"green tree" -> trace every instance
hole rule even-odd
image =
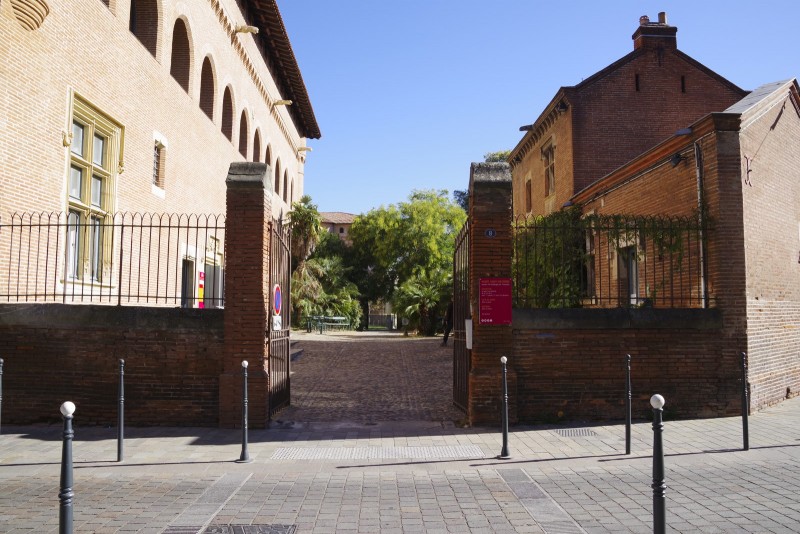
[[[292,266],[294,272],[310,255],[318,243],[322,232],[321,219],[317,206],[313,204],[310,196],[304,195],[299,201],[292,204],[292,210],[289,214],[290,224],[292,235],[291,248]]]
[[[449,198],[447,191],[427,190],[416,190],[409,196],[408,201],[372,210],[365,215],[357,217],[350,231],[354,253],[348,258],[353,268],[351,273],[362,295],[362,306],[366,306],[369,301],[391,300],[396,289],[413,278],[430,277],[432,273],[439,271],[447,273],[451,271],[455,236],[463,225],[466,218],[465,212]]]
[[[455,203],[461,207],[464,211],[468,213],[469,209],[469,192],[466,190],[453,190],[453,199]]]
[[[489,152],[484,155],[484,162],[507,162],[509,156],[512,150],[501,150],[503,151]]]
[[[415,274],[398,288],[393,297],[393,306],[399,316],[409,319],[408,326],[413,329],[418,329],[422,334],[430,336],[435,334],[439,318],[443,315],[452,293],[452,271],[445,271],[441,269],[436,269],[429,271],[423,270]]]

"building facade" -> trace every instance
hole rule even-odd
[[[668,24],[666,14],[661,12],[657,23],[641,16],[640,24],[632,36],[634,47],[633,51],[575,86],[561,87],[533,124],[519,128],[526,133],[508,157],[512,171],[515,216],[545,215],[560,209],[571,196],[669,136],[708,113],[724,109],[743,98],[748,93],[677,49],[677,28]]]
[[[46,225],[62,227],[64,234],[47,259],[57,264],[59,286],[80,285],[80,291],[110,291],[117,268],[111,261],[120,244],[109,228],[115,225],[117,214],[225,214],[225,177],[232,161],[266,162],[270,168],[273,214],[277,219],[289,211],[292,202],[303,196],[306,139],[320,137],[319,128],[275,0],[208,0],[185,2],[178,0],[82,0],[66,4],[43,0],[0,3],[0,52],[5,59],[0,70],[0,162],[2,186],[0,213],[5,223],[13,222],[12,214],[47,214]],[[224,238],[199,241],[194,235],[177,244],[179,268],[195,294],[208,272],[204,265],[209,261],[222,268]],[[14,254],[5,236],[0,236],[0,253],[4,259]],[[42,215],[19,219],[21,226],[42,224]],[[4,262],[11,271],[18,262]]]
[[[333,234],[338,235],[339,239],[350,244],[349,231],[355,219],[355,215],[343,212],[320,212],[322,228],[326,231]]]

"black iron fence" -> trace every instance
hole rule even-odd
[[[119,213],[88,217],[72,211],[65,213],[16,213],[11,215],[10,223],[0,222],[0,302],[49,302],[216,308],[224,306],[224,245],[225,217],[221,215]]]
[[[468,219],[456,238],[453,267],[453,400],[455,405],[463,411],[467,411],[469,395],[470,354],[467,347],[467,320],[471,320],[470,304],[470,224]]]
[[[607,307],[708,307],[714,305],[707,291],[706,257],[704,239],[707,232],[699,217],[584,216],[573,208],[542,217],[518,218],[514,224],[514,268],[515,306],[521,308]]]

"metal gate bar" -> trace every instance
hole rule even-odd
[[[466,339],[465,320],[470,317],[469,306],[470,294],[469,251],[470,247],[469,242],[470,229],[469,220],[466,221],[456,239],[453,267],[453,343],[454,347],[453,366],[453,400],[455,405],[466,413],[468,398],[468,377],[470,369],[470,352],[466,346]]]
[[[268,327],[269,359],[269,419],[279,411],[290,404],[290,292],[290,255],[291,237],[289,225],[281,220],[276,220],[271,223],[270,266],[270,319]],[[276,316],[281,317],[279,321],[274,320]],[[275,299],[279,292],[279,300]],[[276,292],[276,287],[281,289]]]

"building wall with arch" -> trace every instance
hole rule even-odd
[[[273,163],[280,157],[281,170],[293,185],[293,198],[274,195],[274,215],[286,214],[292,201],[303,195],[304,137],[286,106],[274,106],[275,101],[287,98],[278,88],[286,85],[274,79],[253,35],[231,29],[247,23],[236,0],[78,0],[66,4],[47,0],[49,11],[38,24],[23,21],[8,2],[0,2],[0,51],[6,62],[0,76],[0,92],[9,96],[0,103],[0,145],[3,194],[0,198],[0,215],[21,211],[64,211],[68,208],[71,126],[76,96],[122,127],[118,150],[112,163],[113,196],[106,207],[111,211],[223,213],[225,208],[225,178],[231,161],[265,161],[268,149]],[[231,90],[232,124],[230,139],[223,133],[223,98],[226,87]],[[154,181],[154,145],[167,151],[160,188]],[[247,138],[242,138],[240,123],[244,119]]]

